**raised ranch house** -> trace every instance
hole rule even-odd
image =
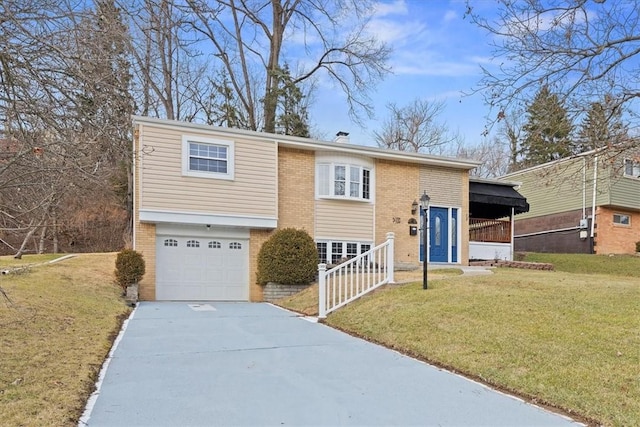
[[[316,241],[321,262],[331,264],[364,252],[385,241],[387,231],[395,234],[395,265],[417,266],[421,263],[420,212],[415,206],[425,190],[430,197],[428,262],[466,266],[469,256],[469,171],[479,164],[474,161],[402,152],[349,144],[347,136],[342,134],[333,142],[140,117],[134,117],[135,198],[134,248],[144,254],[148,271],[140,285],[140,298],[146,300],[263,300],[262,287],[256,284],[257,255],[263,243],[276,228],[292,227],[305,229]]]
[[[613,254],[634,253],[636,242],[640,241],[640,150],[617,153],[605,149],[590,152],[533,167],[504,176],[506,180],[520,182],[519,192],[526,197],[531,206],[530,211],[517,217],[515,223],[515,251]]]

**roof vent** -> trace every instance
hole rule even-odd
[[[346,144],[350,142],[349,135],[349,133],[348,132],[340,131],[338,133],[337,131],[336,137],[334,140],[334,142],[340,143],[344,143]]]

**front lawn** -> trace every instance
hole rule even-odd
[[[110,348],[114,334],[118,332],[122,320],[130,311],[121,298],[121,290],[113,284],[115,254],[86,254],[51,265],[32,267],[13,274],[0,276],[0,285],[11,301],[0,295],[0,424],[10,426],[76,426],[87,398],[93,390],[95,379]]]
[[[528,262],[535,262],[550,263],[554,265],[556,271],[561,271],[573,273],[607,274],[619,276],[640,277],[640,256],[634,255],[602,255],[580,254],[563,254],[541,253],[526,253],[524,260]]]
[[[419,283],[389,287],[364,297],[328,316],[328,324],[419,358],[456,371],[537,402],[547,404],[607,425],[618,426],[640,425],[640,298],[640,283],[637,278],[508,269],[496,269],[494,275],[450,277],[431,281],[429,290],[424,291]],[[282,304],[291,307],[291,300]]]

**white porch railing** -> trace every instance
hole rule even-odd
[[[326,264],[318,264],[319,277],[318,281],[319,287],[319,318],[326,318],[327,314],[343,306],[382,285],[389,283],[394,283],[394,233],[390,232],[386,234],[387,241],[327,271]]]

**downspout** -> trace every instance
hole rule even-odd
[[[134,124],[133,139],[132,141],[131,176],[127,178],[131,180],[132,184],[130,188],[131,194],[132,215],[131,219],[132,241],[132,249],[136,250],[136,236],[137,222],[136,224],[137,216],[137,203],[139,203],[138,197],[136,197],[137,186],[135,185],[137,181],[136,172],[137,174],[136,163],[136,158],[138,158],[139,154],[138,150],[140,134],[140,124]]]
[[[514,227],[515,222],[514,218],[515,214],[515,210],[513,206],[511,209],[511,247],[510,245],[511,250],[510,255],[510,261],[514,261],[515,260],[514,255],[514,231],[515,225]]]
[[[583,162],[583,172],[582,201],[582,220],[586,219],[586,158],[584,157],[582,158]]]
[[[591,245],[591,253],[595,253],[594,246],[595,227],[596,211],[596,205],[597,183],[597,179],[598,157],[599,156],[595,155],[594,160],[594,166],[593,189],[592,201],[591,224],[591,229],[590,233]]]

